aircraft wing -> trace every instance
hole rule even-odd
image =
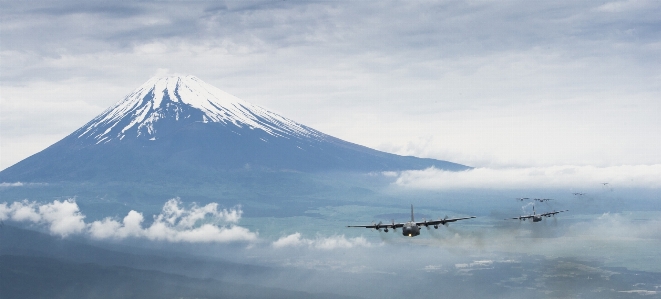
[[[548,217],[559,213],[569,211],[567,210],[564,210],[560,211],[556,211],[544,213],[539,215],[540,216],[544,217]]]
[[[404,226],[404,223],[389,223],[391,224],[385,223],[378,223],[380,224],[362,225],[351,225],[346,227],[355,227],[370,228],[374,229],[393,228],[400,228]]]
[[[476,218],[475,216],[469,216],[471,217],[453,218],[448,218],[436,220],[417,222],[416,221],[416,225],[420,226],[437,225],[439,224],[443,225],[447,223],[453,222],[461,220]]]

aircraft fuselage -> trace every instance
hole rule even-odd
[[[402,228],[402,233],[404,236],[413,237],[420,235],[420,227],[414,222],[407,222]]]

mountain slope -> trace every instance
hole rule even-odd
[[[449,170],[463,170],[469,167],[445,161],[400,156],[379,151],[338,139],[230,95],[192,76],[153,78],[85,125],[68,136],[44,150],[0,172],[0,182],[27,181],[87,181],[91,180],[134,181],[167,179],[211,180],[217,172],[256,170],[277,171],[289,170],[307,172],[330,171],[356,171],[361,172],[428,168],[432,166]]]

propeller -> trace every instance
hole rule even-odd
[[[428,225],[426,218],[423,218],[423,224],[427,229],[427,230],[431,229],[429,227],[429,223]]]
[[[376,228],[379,232],[380,231],[380,227],[382,223],[380,220],[378,224],[376,224]]]
[[[378,224],[373,221],[372,220],[372,225],[375,227],[371,229],[374,229],[380,231],[381,229],[381,227],[380,227],[382,223],[380,220]]]
[[[396,232],[397,231],[397,227],[395,225],[395,219],[392,219],[392,231]]]

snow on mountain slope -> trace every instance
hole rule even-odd
[[[240,99],[204,82],[194,76],[178,77],[153,77],[120,101],[74,133],[80,139],[93,139],[96,144],[105,143],[126,138],[153,139],[158,139],[159,124],[169,121],[175,121],[183,123],[194,122],[211,122],[234,126],[239,128],[260,129],[273,136],[280,137],[303,137],[316,139],[323,138],[325,134]]]

